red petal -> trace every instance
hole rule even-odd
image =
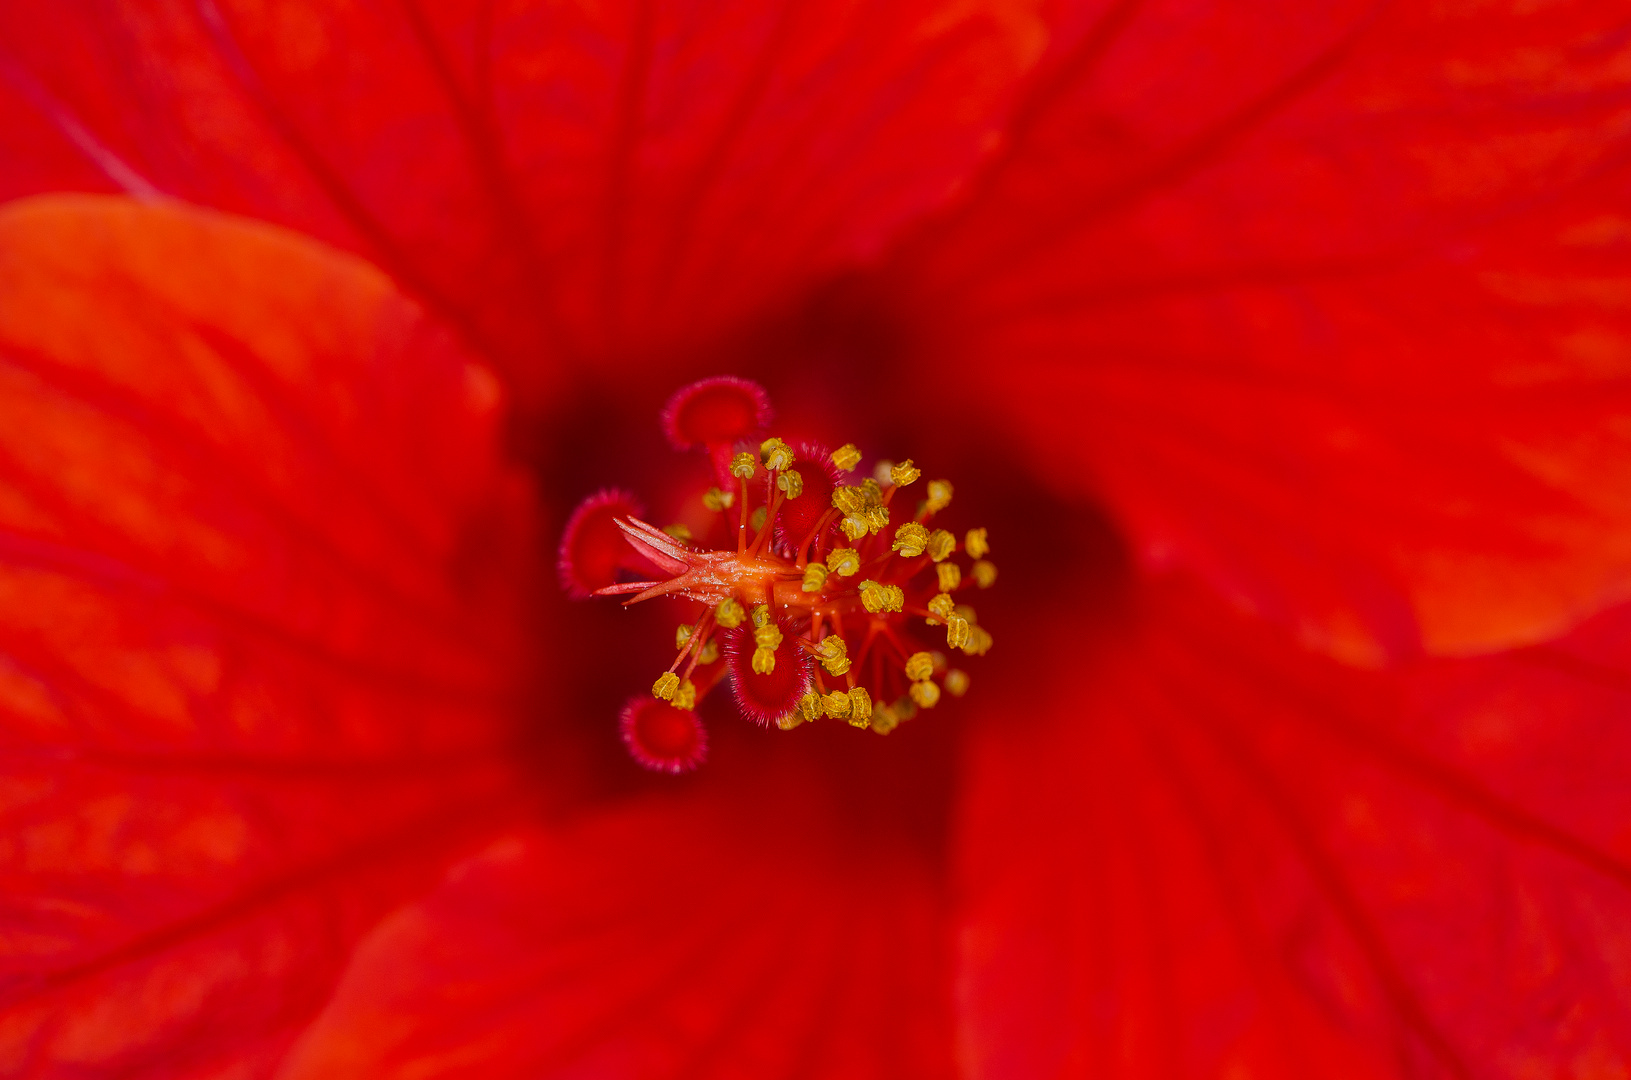
[[[588,6],[547,1],[504,6],[286,3],[272,10],[228,0],[192,4],[47,11],[14,4],[0,15],[1,62],[50,94],[57,158],[78,133],[163,193],[271,219],[367,252],[435,308],[456,314],[472,339],[491,344],[532,385],[563,375],[562,348],[594,355],[675,344],[731,326],[792,290],[874,252],[901,225],[943,202],[989,147],[1015,79],[1041,45],[1031,13],[1008,3],[807,2]],[[0,160],[11,185],[92,183],[78,164],[51,174],[40,157],[41,106],[0,79],[0,130],[33,132],[9,153],[28,155],[26,170]]]
[[[953,227],[909,258],[942,366],[952,354],[979,365],[979,379],[942,380],[949,393],[966,385],[970,407],[1001,410],[1014,436],[1060,486],[1110,497],[1152,561],[1180,560],[1329,651],[1366,662],[1422,648],[1456,653],[1539,640],[1631,592],[1631,447],[1623,420],[1631,337],[1627,138],[1618,107],[1631,85],[1616,5],[1302,5],[1264,2],[1241,5],[1119,5],[1075,46],[1061,42],[1023,110],[1010,149]]]
[[[516,836],[453,871],[442,888],[384,923],[359,950],[329,1009],[294,1051],[283,1077],[388,1076],[427,1071],[446,1077],[643,1076],[897,1078],[951,1076],[947,978],[940,953],[943,929],[932,872],[921,856],[841,834],[844,792],[783,771],[737,788],[730,799],[655,797],[554,833]],[[872,822],[871,837],[889,832],[889,822]]]
[[[438,859],[509,790],[508,719],[524,646],[515,599],[528,591],[527,505],[498,460],[496,384],[380,274],[357,260],[263,225],[119,199],[64,197],[15,202],[0,212],[0,711],[6,842],[1,844],[0,1059],[31,1071],[186,1077],[267,1073],[293,1033],[321,1004],[350,942],[439,867]]]
[[[1422,661],[1393,676],[1357,673],[1300,650],[1280,632],[1224,611],[1196,588],[1153,598],[1140,629],[1124,627],[1084,658],[1079,640],[1031,662],[1073,672],[1072,693],[1043,687],[978,732],[963,823],[968,995],[963,1003],[978,1075],[1243,1076],[1274,1078],[1517,1075],[1528,1062],[1549,1075],[1592,1075],[1631,1054],[1631,900],[1631,738],[1623,726],[1631,608],[1557,646],[1473,661]]]

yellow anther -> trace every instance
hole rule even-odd
[[[861,687],[855,687],[849,691],[850,705],[849,723],[853,726],[864,729],[870,725],[874,709],[874,706],[867,691]]]
[[[775,724],[778,729],[785,731],[791,730],[801,725],[804,721],[804,717],[796,711],[794,711],[777,718]]]
[[[898,586],[880,584],[875,581],[868,580],[861,583],[859,590],[864,608],[872,614],[904,610],[904,591]]]
[[[971,569],[971,574],[977,586],[983,589],[988,588],[995,582],[997,575],[997,569],[993,563],[988,560],[981,559],[975,563]]]
[[[703,646],[698,662],[704,665],[714,663],[719,657],[719,647],[717,641],[711,638]]]
[[[975,625],[970,628],[969,641],[961,647],[965,654],[978,656],[983,655],[990,649],[993,643],[992,635],[982,627]]]
[[[905,672],[908,678],[914,681],[922,681],[932,678],[934,668],[933,659],[927,651],[919,651],[907,659],[905,666]]]
[[[926,509],[933,513],[944,509],[951,503],[953,494],[953,486],[948,480],[935,480],[928,483],[927,488]]]
[[[754,627],[762,627],[771,622],[771,613],[768,604],[759,604],[754,607],[751,612],[751,621]]]
[[[730,471],[733,476],[743,479],[751,478],[757,470],[757,460],[755,455],[747,450],[735,454],[731,460]]]
[[[854,548],[835,548],[828,555],[826,565],[830,571],[844,577],[853,576],[860,569],[860,559],[859,554]]]
[[[823,704],[822,696],[813,690],[803,696],[796,707],[797,713],[805,720],[814,720],[821,716]]]
[[[970,626],[967,620],[954,614],[947,622],[947,643],[949,648],[961,648],[970,641]]]
[[[850,695],[842,691],[836,691],[825,696],[822,700],[823,709],[827,716],[834,719],[843,718],[849,715],[851,704]]]
[[[779,647],[783,641],[783,632],[773,623],[755,628],[754,634],[755,643],[759,648],[773,650]]]
[[[691,638],[694,632],[694,627],[688,624],[681,624],[676,628],[675,641],[675,648],[684,648]]]
[[[825,670],[834,677],[844,675],[850,668],[851,662],[847,657],[847,643],[843,637],[836,635],[829,635],[821,641],[817,648],[817,653]]]
[[[673,672],[666,672],[654,682],[652,691],[655,697],[662,700],[672,700],[680,683],[679,676]]]
[[[913,682],[909,688],[909,695],[916,704],[922,708],[933,708],[938,702],[940,698],[940,687],[931,681]]]
[[[940,562],[935,568],[938,578],[939,589],[945,593],[957,589],[961,582],[961,571],[959,566],[952,562]]]
[[[751,666],[753,671],[758,674],[764,675],[773,673],[776,663],[774,648],[762,647],[756,648],[751,659]]]
[[[890,706],[880,706],[875,709],[872,719],[871,730],[876,733],[882,735],[889,734],[898,727],[901,721],[901,717],[897,710]]]
[[[806,566],[801,586],[802,591],[808,593],[816,592],[822,589],[824,585],[829,572],[826,566],[820,563],[811,563]]]
[[[922,475],[920,470],[914,466],[912,459],[908,459],[903,462],[890,468],[889,473],[890,481],[898,487],[908,486],[914,482]]]
[[[935,563],[941,563],[955,551],[956,543],[954,535],[946,530],[936,528],[929,536],[925,546],[932,559]]]
[[[942,622],[947,621],[953,614],[955,603],[951,596],[945,593],[940,593],[930,600],[927,606],[929,611],[936,617],[929,620],[929,625],[938,625]]]
[[[946,673],[943,680],[944,690],[954,697],[962,697],[969,689],[970,679],[967,673],[959,669],[952,669]]]
[[[867,507],[864,513],[864,517],[870,532],[875,533],[881,531],[889,522],[889,511],[887,507],[881,506]]]
[[[731,629],[740,625],[746,617],[746,613],[739,602],[733,598],[728,598],[717,605],[715,612],[716,620],[721,627]]]
[[[781,439],[773,437],[766,440],[761,444],[760,453],[761,459],[767,468],[773,470],[785,470],[791,466],[795,458],[794,450]]]
[[[929,531],[922,525],[914,521],[909,521],[898,528],[891,548],[909,558],[921,555],[929,541]]]
[[[703,495],[703,502],[706,509],[712,512],[719,512],[731,506],[734,501],[735,493],[716,487],[712,487]]]
[[[692,539],[692,532],[687,526],[681,523],[676,523],[665,526],[662,531],[671,536],[682,543],[689,543]]]
[[[802,493],[804,488],[801,474],[797,471],[789,469],[781,473],[777,479],[777,485],[785,494],[788,499],[798,498]]]
[[[749,517],[751,529],[758,530],[763,528],[767,519],[768,514],[768,510],[766,506],[758,506]]]
[[[836,486],[833,492],[832,499],[832,505],[842,513],[848,515],[856,515],[864,511],[869,504],[865,493],[862,488],[850,486]]]
[[[684,680],[679,685],[671,702],[675,707],[688,711],[694,710],[696,702],[696,688],[690,680]]]
[[[832,461],[840,470],[847,471],[853,470],[860,461],[862,454],[858,447],[851,443],[843,446],[831,454]]]
[[[982,559],[990,551],[986,528],[969,529],[965,537],[965,549],[970,556],[975,559]]]
[[[843,518],[840,524],[842,530],[847,538],[853,542],[866,536],[872,531],[866,519],[862,517],[851,515]]]
[[[882,500],[882,489],[878,480],[866,478],[860,486],[867,501],[867,505],[879,505]],[[885,469],[885,478],[887,481],[887,470]]]

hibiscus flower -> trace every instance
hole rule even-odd
[[[15,1076],[903,1076],[1486,1077],[1623,1075],[1631,1049],[1631,792],[1624,783],[1631,581],[1627,145],[1631,44],[1614,5],[1158,4],[278,5],[0,5],[0,730],[5,740],[0,1064]],[[708,761],[682,777],[644,771],[622,750],[617,710],[672,659],[668,612],[569,603],[554,581],[555,548],[572,506],[610,483],[675,493],[657,412],[675,387],[725,371],[763,383],[788,440],[819,439],[932,466],[988,529],[1001,580],[979,612],[997,638],[966,693],[882,736],[825,720],[781,732],[710,707]]]

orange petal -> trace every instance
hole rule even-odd
[[[0,210],[0,722],[6,841],[0,845],[0,892],[5,896],[0,1060],[126,1075],[156,1066],[177,1077],[263,1069],[287,1035],[319,1006],[348,945],[387,907],[438,871],[440,854],[490,815],[512,780],[505,762],[523,633],[513,598],[525,588],[526,495],[496,455],[496,385],[376,269],[282,230],[199,211],[100,196],[27,199]]]
[[[1232,613],[1192,582],[1145,594],[1142,618],[1089,646],[1077,630],[1057,629],[1030,663],[1075,674],[1070,692],[1044,684],[1010,697],[1015,708],[975,728],[962,821],[964,1025],[975,1075],[1249,1076],[1266,1080],[1382,1080],[1432,1074],[1492,1077],[1518,1064],[1552,1075],[1610,1075],[1631,1051],[1631,930],[1631,743],[1624,717],[1631,608],[1619,608],[1560,643],[1488,658],[1422,660],[1387,674],[1355,671],[1300,648],[1282,629]]]
[[[1631,76],[1615,4],[1290,7],[1266,2],[1231,6],[1120,7],[1077,47],[1052,53],[1006,156],[983,179],[962,215],[903,261],[941,364],[960,357],[979,377],[943,380],[944,393],[966,392],[969,408],[996,412],[1059,486],[1108,498],[1134,532],[1150,564],[1185,563],[1239,602],[1294,626],[1309,643],[1367,664],[1415,652],[1466,653],[1543,639],[1631,593],[1631,220],[1625,216],[1628,142],[1620,110]]]

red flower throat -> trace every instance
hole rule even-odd
[[[664,411],[664,424],[675,447],[707,451],[718,483],[702,496],[708,524],[697,533],[682,524],[660,529],[642,520],[638,502],[628,493],[608,489],[585,500],[569,519],[561,544],[562,585],[575,597],[626,595],[625,605],[667,595],[695,603],[694,615],[676,630],[677,657],[653,685],[653,697],[633,697],[622,711],[622,736],[633,757],[648,768],[679,773],[700,764],[706,754],[706,734],[694,708],[712,688],[728,678],[743,716],[787,731],[824,716],[885,735],[947,694],[960,697],[969,688],[968,674],[950,666],[949,650],[982,656],[993,642],[972,608],[953,598],[960,589],[991,586],[996,577],[984,528],[969,529],[961,539],[933,522],[953,501],[950,481],[930,480],[907,521],[904,491],[922,477],[914,463],[878,461],[872,476],[846,484],[863,455],[852,443],[833,451],[808,442],[796,448],[776,436],[760,440],[771,415],[766,394],[758,384],[719,376],[677,391]],[[923,646],[912,621],[944,630],[946,651]],[[970,562],[966,568],[955,558],[959,547]]]

